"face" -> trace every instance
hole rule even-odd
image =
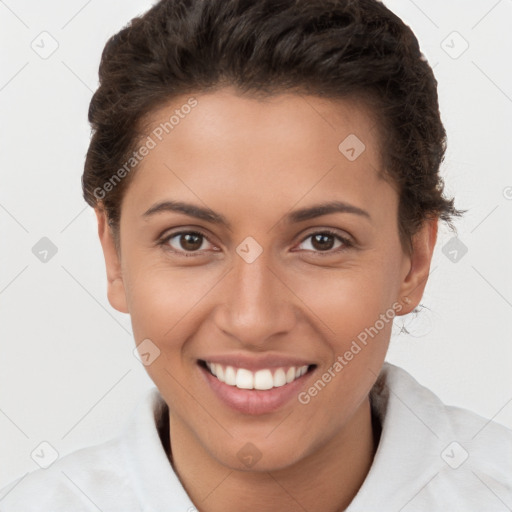
[[[171,429],[218,463],[231,468],[243,468],[244,450],[262,457],[253,470],[269,470],[289,466],[325,447],[348,431],[364,404],[383,362],[389,342],[393,317],[412,311],[422,297],[435,241],[437,222],[428,223],[415,238],[413,255],[403,253],[398,234],[398,196],[396,190],[376,173],[381,167],[375,123],[362,106],[348,101],[329,101],[317,97],[285,94],[262,100],[239,96],[230,88],[195,96],[196,106],[182,109],[190,97],[180,97],[154,114],[147,133],[156,143],[142,159],[122,201],[120,223],[120,249],[117,253],[102,211],[97,212],[109,283],[109,300],[117,310],[130,313],[136,345],[144,341],[148,362],[146,369],[171,409]],[[161,123],[169,120],[179,108],[179,122],[162,134]]]

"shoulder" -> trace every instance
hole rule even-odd
[[[411,510],[500,510],[504,503],[512,504],[512,431],[506,427],[466,409],[444,404],[435,393],[419,383],[405,370],[386,362],[383,367],[370,394],[373,410],[379,419],[382,429],[381,439],[369,475],[361,491],[360,499],[353,504],[369,505],[377,495],[398,509]],[[360,510],[355,505],[353,510]]]
[[[106,442],[93,446],[80,449],[64,456],[45,469],[39,469],[24,475],[0,490],[0,511],[5,512],[37,511],[44,512],[62,512],[70,510],[76,512],[106,510],[117,510],[121,500],[127,504],[133,501],[133,497],[125,494],[131,491],[125,484],[128,478],[123,461],[123,452],[119,439],[113,439]],[[122,489],[122,493],[116,493]]]
[[[484,471],[491,471],[497,476],[501,474],[511,483],[512,437],[512,430],[494,421],[467,409],[443,403],[437,395],[427,388],[419,383],[405,370],[386,362],[379,378],[386,383],[388,390],[393,396],[389,397],[389,401],[395,403],[401,401],[405,406],[410,408],[410,413],[418,416],[418,420],[436,437],[446,440],[450,439],[468,452],[468,457],[472,456],[475,463]]]
[[[384,395],[389,406],[398,401],[411,408],[411,413],[421,415],[419,419],[425,419],[426,425],[439,430],[440,435],[446,434],[455,436],[466,441],[472,446],[484,446],[500,460],[502,454],[510,455],[512,448],[512,430],[494,421],[467,409],[443,403],[437,395],[421,384],[405,370],[401,368],[386,362],[376,383],[380,390],[380,401]]]
[[[159,414],[164,403],[154,387],[143,395],[129,418],[116,437],[95,445],[79,449],[61,457],[46,469],[41,468],[25,474],[0,490],[0,512],[47,512],[118,511],[140,510],[139,490],[137,486],[144,478],[147,468],[159,464],[165,470],[167,464],[155,424],[155,415]]]

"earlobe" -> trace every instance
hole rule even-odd
[[[115,242],[111,227],[110,227],[104,210],[97,206],[95,209],[98,225],[98,234],[102,248],[106,267],[107,281],[107,294],[109,302],[113,308],[123,313],[129,313],[127,305],[124,282],[119,254]]]
[[[438,218],[426,220],[420,230],[414,235],[412,243],[413,247],[410,259],[409,269],[402,282],[398,299],[403,306],[403,308],[400,314],[404,315],[415,309],[419,304],[424,292],[425,287],[429,277],[431,261],[437,238],[438,224]]]

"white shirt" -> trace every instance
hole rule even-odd
[[[404,370],[386,362],[370,395],[373,410],[381,425],[382,431],[377,451],[369,473],[346,512],[458,512],[504,512],[512,509],[512,431],[464,409],[444,405],[434,393],[419,384]],[[196,512],[195,508],[170,464],[158,433],[156,420],[165,410],[165,404],[157,388],[152,388],[138,405],[120,435],[101,444],[81,449],[60,458],[48,468],[31,472],[0,490],[0,512],[6,512],[168,512]]]

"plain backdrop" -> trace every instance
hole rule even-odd
[[[97,85],[97,71],[104,42],[132,18],[148,9],[153,2],[142,0],[112,0],[24,1],[0,0],[1,63],[0,68],[0,216],[1,230],[0,273],[0,488],[38,466],[30,454],[45,441],[61,455],[114,436],[145,391],[154,385],[135,356],[129,316],[116,312],[107,302],[105,271],[93,212],[82,199],[80,179],[90,134],[87,118],[88,103]],[[414,30],[438,80],[441,112],[448,135],[448,152],[442,169],[447,195],[456,197],[456,207],[469,210],[464,219],[456,221],[458,239],[442,225],[423,302],[426,307],[421,314],[398,318],[387,360],[404,368],[448,404],[465,407],[512,428],[512,226],[512,75],[509,57],[512,53],[512,0],[389,0],[385,3]],[[399,333],[402,318],[410,334]]]

